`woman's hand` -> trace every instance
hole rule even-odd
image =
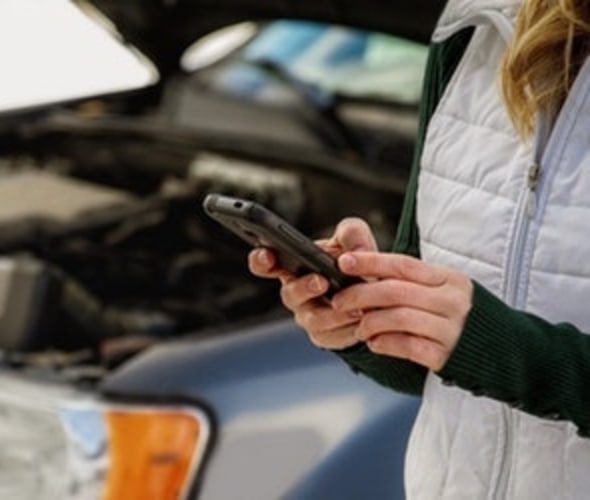
[[[472,304],[473,285],[469,277],[458,271],[443,267],[431,265],[412,257],[398,254],[370,252],[345,252],[338,258],[339,267],[347,274],[372,278],[377,280],[351,286],[335,295],[332,301],[332,308],[341,314],[356,314],[363,310],[362,316],[354,332],[357,340],[366,342],[370,350],[377,353],[410,360],[435,371],[442,369],[449,358],[459,339]]]
[[[252,273],[258,276],[268,278],[278,278],[281,282],[281,298],[286,308],[293,312],[295,321],[306,330],[313,344],[324,349],[342,349],[360,342],[355,335],[361,315],[359,310],[336,310],[322,297],[328,289],[329,284],[325,277],[317,274],[311,274],[298,278],[278,267],[275,255],[269,249],[256,249],[249,254],[249,266]],[[331,238],[317,243],[336,258],[347,251],[361,251],[376,252],[376,242],[368,225],[360,219],[348,218],[340,222]]]

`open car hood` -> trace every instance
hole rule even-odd
[[[76,0],[80,3],[90,2],[113,22],[127,41],[141,49],[156,65],[162,75],[178,70],[178,62],[183,51],[198,38],[217,29],[239,22],[283,18],[314,20],[392,33],[419,41],[427,41],[445,2],[441,0],[276,0],[129,0],[123,2],[117,0]]]
[[[0,115],[5,116],[40,110],[48,106],[99,95],[114,94],[149,86],[158,81],[158,71],[142,55],[126,46],[112,30],[105,29],[78,9],[69,0],[3,0],[0,4],[0,58],[3,72],[0,81]]]

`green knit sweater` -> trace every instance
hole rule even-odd
[[[448,384],[456,385],[477,395],[490,397],[509,404],[524,411],[544,418],[570,420],[578,426],[579,434],[590,437],[590,335],[585,335],[570,324],[551,324],[538,317],[511,308],[475,282],[473,306],[458,344],[445,366],[438,374]],[[465,29],[445,42],[432,45],[426,71],[416,152],[394,250],[419,257],[419,236],[415,218],[417,180],[424,137],[429,120],[473,33],[473,29]],[[412,394],[421,394],[427,372],[426,368],[408,361],[374,354],[362,343],[338,353],[352,368],[395,390]]]

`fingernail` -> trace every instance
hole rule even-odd
[[[319,277],[317,276],[312,276],[309,281],[308,284],[309,289],[313,292],[318,292],[322,291],[322,283]]]
[[[268,265],[270,262],[267,254],[266,251],[262,250],[258,250],[256,256],[257,261],[260,263],[264,265]]]
[[[349,254],[345,254],[341,256],[340,255],[339,261],[340,267],[343,269],[349,270],[353,270],[356,264],[356,258]]]

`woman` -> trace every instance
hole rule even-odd
[[[274,255],[265,249],[250,254],[250,268],[256,275],[281,279],[281,298],[316,345],[336,351],[355,369],[394,389],[423,395],[423,403],[409,443],[406,465],[406,490],[410,499],[549,499],[590,498],[590,335],[590,238],[590,26],[590,1],[581,0],[450,0],[435,30],[426,78],[419,145],[394,253],[379,253],[366,223],[351,218],[340,223],[331,239],[321,243],[335,255],[344,272],[367,278],[367,283],[350,287],[334,296],[330,304],[316,300],[328,288],[325,278],[315,275],[296,278],[275,267]]]

